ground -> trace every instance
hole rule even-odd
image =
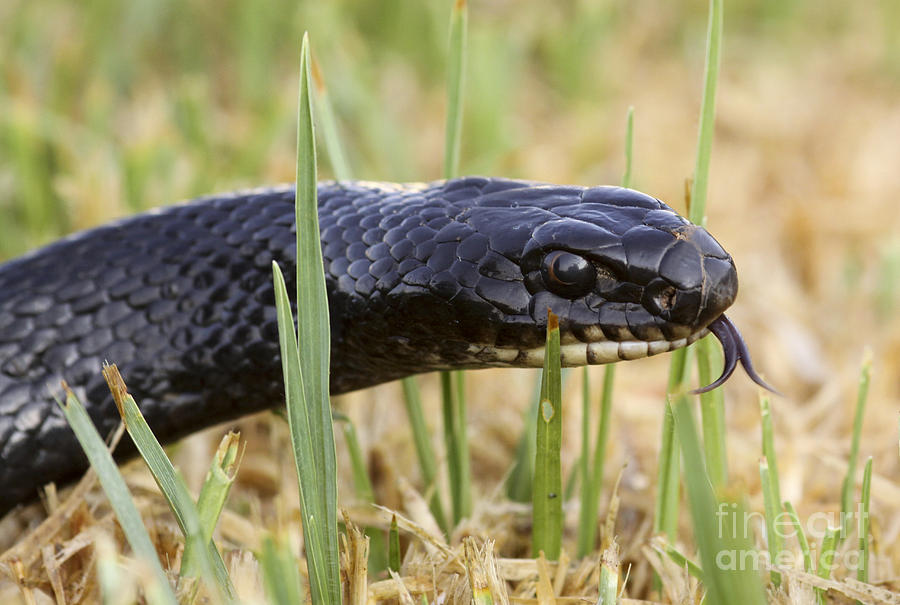
[[[440,177],[443,152],[445,51],[449,3],[274,3],[266,8],[236,1],[134,4],[12,1],[0,10],[0,259],[122,214],[206,193],[293,179],[297,58],[301,33],[309,29],[356,177],[369,179],[428,180]],[[862,432],[861,461],[872,455],[873,583],[896,590],[900,559],[900,460],[897,449],[900,390],[900,175],[897,168],[900,133],[900,13],[895,2],[748,2],[727,2],[707,227],[735,258],[742,288],[730,315],[742,329],[761,372],[786,395],[772,399],[783,498],[794,503],[802,519],[829,518],[840,510],[840,485],[846,471],[859,366],[869,350],[874,374]],[[684,211],[684,182],[693,172],[703,68],[706,2],[557,3],[541,7],[496,0],[470,3],[469,64],[461,171],[587,185],[621,181],[626,109],[635,107],[634,185]],[[668,359],[624,363],[618,369],[603,503],[608,501],[621,470],[615,537],[624,559],[633,564],[625,595],[676,603],[693,588],[674,571],[663,595],[651,591],[648,553]],[[519,370],[469,374],[469,427],[477,513],[449,542],[456,548],[463,533],[495,541],[494,552],[505,560],[529,555],[527,514],[497,496],[511,460],[535,379]],[[296,528],[296,497],[281,421],[269,415],[241,423],[249,444],[220,533],[224,542],[240,550],[259,545],[260,529]],[[415,499],[398,479],[422,489],[397,384],[337,398],[334,404],[354,420],[374,476],[379,503],[413,515]],[[760,418],[756,386],[738,374],[726,386],[730,485],[746,493],[751,511],[763,510],[759,484]],[[69,584],[95,552],[80,542],[92,526],[113,527],[100,496],[91,495],[62,530],[75,554],[64,569]],[[200,481],[222,429],[188,439],[173,452],[192,486]],[[564,473],[575,463],[580,445],[580,372],[571,372],[566,383]],[[132,474],[162,551],[176,557],[175,527],[146,487],[152,482],[138,469]],[[39,503],[1,522],[2,550],[22,541],[44,513]],[[25,570],[37,589],[51,595],[52,539],[19,552],[39,562]],[[430,376],[421,381],[428,415],[442,454],[437,382]],[[338,440],[343,505],[356,511],[343,440]],[[579,576],[576,561],[562,595],[589,594],[597,579]],[[567,552],[574,552],[577,498],[568,505]],[[537,572],[506,571],[527,577],[512,592],[532,595]],[[691,553],[691,524],[685,510],[679,543]],[[320,155],[323,177],[331,174],[325,154]],[[234,558],[247,569],[253,564],[238,551]],[[20,594],[10,583],[2,595]],[[773,602],[793,602],[774,592]]]

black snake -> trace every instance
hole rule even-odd
[[[732,258],[710,235],[652,197],[623,188],[559,186],[494,178],[466,178],[420,185],[356,182],[324,183],[318,187],[321,236],[332,326],[331,392],[338,394],[413,374],[439,369],[542,365],[547,309],[559,315],[564,365],[598,364],[648,356],[685,346],[711,330],[722,342],[727,364],[719,385],[740,361],[757,383],[740,335],[722,312],[736,299],[738,281]],[[75,389],[103,435],[120,421],[99,370],[104,359],[117,364],[156,434],[167,441],[208,425],[280,404],[283,398],[271,269],[272,258],[281,265],[292,289],[295,250],[293,188],[282,187],[210,197],[148,213],[77,234],[0,265],[0,512],[34,497],[42,483],[72,479],[85,469],[86,461],[54,400],[63,378]]]

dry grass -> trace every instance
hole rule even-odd
[[[788,396],[772,402],[783,497],[795,504],[802,519],[837,514],[850,439],[858,366],[867,347],[876,360],[860,455],[874,457],[872,586],[861,586],[843,572],[829,582],[795,571],[786,572],[787,590],[770,592],[772,603],[810,603],[813,587],[827,587],[831,602],[900,603],[900,463],[897,424],[900,401],[900,292],[900,261],[900,89],[895,48],[884,25],[889,3],[844,9],[836,2],[798,3],[794,18],[767,26],[753,19],[745,5],[728,15],[712,167],[709,228],[735,257],[741,278],[741,294],[730,315],[742,329],[761,371]],[[533,384],[518,371],[490,371],[470,375],[469,429],[477,510],[445,544],[426,529],[431,522],[415,486],[420,486],[398,384],[338,398],[334,403],[354,420],[367,453],[379,503],[408,517],[402,578],[375,578],[363,587],[357,566],[347,564],[351,604],[373,599],[408,600],[442,591],[451,602],[469,602],[472,588],[492,593],[495,602],[595,602],[600,555],[559,565],[528,559],[529,514],[499,496]],[[700,42],[684,53],[675,41],[684,29],[675,8],[639,1],[618,28],[596,43],[597,66],[582,69],[595,79],[582,85],[579,96],[562,100],[554,90],[573,86],[540,69],[541,56],[527,59],[497,130],[508,142],[489,157],[463,145],[462,167],[491,164],[490,172],[557,182],[618,182],[626,106],[635,105],[635,186],[679,206],[685,178],[692,170],[702,62]],[[618,373],[604,502],[623,467],[613,528],[626,596],[668,603],[698,602],[698,584],[670,562],[660,562],[649,550],[666,359],[623,363]],[[20,509],[0,522],[0,549],[8,579],[0,587],[1,602],[78,602],[79,595],[97,598],[93,569],[101,545],[93,540],[99,531],[121,552],[124,544],[101,494],[96,487]],[[282,421],[263,414],[240,423],[249,445],[231,501],[217,531],[240,591],[255,603],[262,595],[253,552],[267,530],[299,540],[298,499]],[[406,119],[411,173],[437,175],[442,154],[441,83],[428,82],[396,60],[384,63],[375,97],[393,95],[388,113]],[[98,141],[74,158],[62,157],[53,185],[69,205],[73,227],[93,224],[125,209],[122,175],[107,153],[116,143]],[[748,493],[751,510],[762,511],[757,461],[762,452],[755,388],[738,374],[726,387],[731,484]],[[175,570],[181,554],[178,531],[148,475],[136,464],[128,475],[163,560]],[[168,130],[164,74],[116,113],[138,139]],[[472,11],[474,46],[487,47],[476,24],[514,18],[518,28],[564,27],[569,16],[563,9],[545,16],[513,15],[515,8],[499,1]],[[223,428],[185,439],[174,452],[190,484],[197,487]],[[291,136],[276,138],[260,174],[216,181],[216,188],[292,178]],[[563,461],[565,473],[578,455],[580,424],[576,373],[567,388]],[[385,515],[355,506],[346,455],[338,435],[342,504],[356,525],[385,524]],[[162,202],[186,196],[201,160],[193,155],[180,160],[171,180],[153,187]],[[212,98],[210,112],[235,130],[217,144],[238,146],[246,118]],[[28,85],[13,81],[4,100],[33,111]],[[437,384],[424,380],[426,412],[438,430]],[[288,75],[272,94],[290,108],[296,84]],[[685,514],[680,533],[683,552],[691,552],[691,528]],[[575,530],[577,500],[566,507],[567,528]],[[383,164],[363,158],[367,177],[391,177],[371,172]],[[664,580],[661,595],[650,588],[654,569]],[[9,168],[0,165],[0,191],[9,186]],[[469,93],[478,104],[478,67]],[[574,535],[566,534],[563,548],[574,553]],[[362,546],[352,539],[347,560]],[[125,565],[124,578],[141,571]]]

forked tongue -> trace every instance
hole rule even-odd
[[[761,378],[753,367],[751,357],[744,341],[736,326],[723,314],[716,319],[708,326],[708,330],[718,339],[722,346],[724,355],[724,368],[720,377],[707,386],[690,391],[693,394],[700,394],[708,392],[724,384],[732,374],[739,361],[746,373],[756,384],[775,394],[781,395],[778,391],[769,385]]]

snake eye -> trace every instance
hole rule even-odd
[[[541,271],[545,285],[553,293],[568,298],[576,298],[589,292],[594,286],[596,279],[596,272],[592,263],[580,256],[569,252],[556,250],[549,253],[544,257]]]

